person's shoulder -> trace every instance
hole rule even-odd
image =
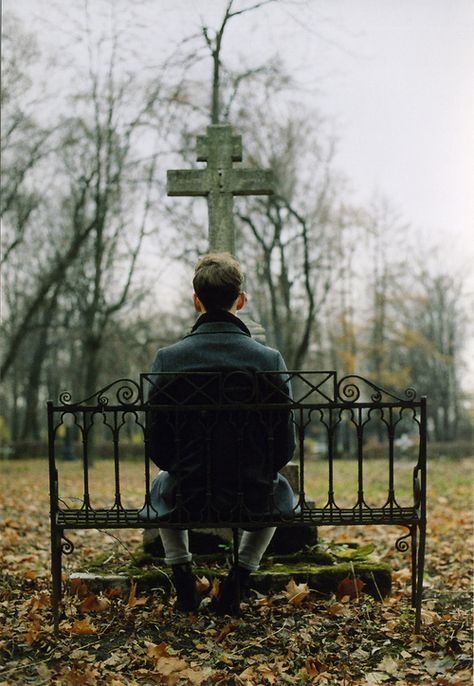
[[[172,355],[176,352],[179,352],[182,348],[187,346],[189,344],[189,340],[188,336],[184,336],[183,338],[175,342],[163,347],[158,350],[158,355],[165,356]]]
[[[272,347],[261,341],[251,337],[246,337],[246,339],[252,346],[261,351],[271,356],[280,355],[280,353],[277,349]]]
[[[278,350],[252,338],[248,338],[247,340],[255,353],[266,359],[271,360],[278,360],[282,359],[282,355]]]
[[[267,353],[275,357],[280,357],[281,355],[281,353],[275,348],[274,348],[262,343],[259,344],[267,351]]]

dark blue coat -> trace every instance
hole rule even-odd
[[[264,414],[230,411],[199,416],[195,411],[191,418],[179,420],[185,422],[179,429],[179,469],[177,463],[176,434],[158,411],[155,415],[155,425],[149,433],[149,456],[161,470],[151,489],[151,509],[146,507],[148,516],[165,517],[175,511],[177,492],[181,493],[179,502],[190,512],[189,517],[197,519],[197,513],[205,504],[211,489],[212,505],[223,517],[242,516],[242,503],[250,518],[271,513],[289,514],[294,506],[294,495],[288,482],[278,471],[291,459],[295,445],[293,422],[289,411],[279,410]],[[153,379],[156,386],[150,395],[151,403],[166,402],[158,399],[166,376],[163,372],[248,372],[281,372],[284,382],[287,369],[280,353],[253,340],[247,328],[240,319],[227,312],[201,315],[190,333],[177,343],[159,350],[152,368]],[[212,486],[206,479],[206,468],[210,454],[212,465]],[[239,501],[236,494],[240,490],[242,494]]]

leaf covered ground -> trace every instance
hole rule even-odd
[[[319,530],[325,539],[374,543],[379,557],[393,566],[393,594],[383,604],[355,588],[329,598],[319,596],[305,584],[292,582],[268,596],[254,595],[238,619],[211,615],[206,598],[198,615],[178,615],[172,608],[173,597],[160,590],[140,595],[133,584],[125,593],[113,588],[97,596],[82,582],[67,583],[66,612],[57,637],[53,634],[50,601],[47,463],[42,460],[5,461],[1,464],[2,572],[0,595],[0,686],[19,684],[79,686],[211,685],[248,686],[275,684],[317,684],[338,686],[428,684],[458,686],[472,684],[472,492],[472,459],[453,462],[442,460],[431,463],[428,494],[429,518],[422,634],[413,634],[413,614],[409,602],[409,555],[396,552],[394,542],[403,530],[370,527],[348,530],[341,528]],[[86,571],[90,561],[107,551],[111,560],[123,558],[140,543],[141,535],[138,531],[113,532],[114,538],[103,532],[74,532],[75,551],[63,563],[66,577],[73,571]],[[72,463],[65,473],[72,493],[78,485],[79,469]],[[139,463],[129,465],[129,484],[141,479]],[[105,489],[109,483],[99,462],[95,468]],[[215,593],[204,579],[200,581],[202,592]]]

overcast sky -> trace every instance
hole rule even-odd
[[[291,5],[271,6],[235,20],[229,27],[224,55],[245,49],[270,54],[276,49],[308,91],[306,98],[313,99],[324,114],[334,119],[335,131],[339,138],[337,164],[351,179],[355,197],[367,203],[376,190],[388,197],[423,238],[454,246],[455,260],[469,249],[474,258],[474,5],[471,0],[314,0],[296,9]],[[174,0],[164,3],[171,26],[180,26],[183,33],[199,26],[200,17],[214,26],[225,2]]]
[[[368,204],[374,192],[379,192],[389,199],[422,240],[447,246],[454,266],[474,252],[474,0],[290,0],[276,3],[235,19],[228,25],[222,57],[235,64],[243,54],[250,65],[277,53],[288,65],[303,87],[300,97],[313,104],[334,121],[334,130],[338,138],[336,165],[350,178],[355,200]],[[202,23],[216,28],[228,0],[155,0],[138,7],[143,16],[143,27],[138,37],[138,50],[150,64],[185,37],[199,30]],[[31,28],[41,29],[42,40],[49,45],[61,44],[62,19],[53,0],[4,0],[4,7],[21,15]],[[258,0],[235,0],[235,8],[252,5]],[[58,5],[66,12],[70,1],[77,9],[78,1],[64,0]],[[210,70],[209,60],[202,63],[203,74]],[[88,0],[93,12],[99,0]]]

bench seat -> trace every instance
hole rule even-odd
[[[169,521],[163,521],[162,525],[167,528],[180,527],[184,524],[190,528],[212,528],[217,526],[228,528],[266,524],[271,523],[278,526],[297,526],[306,525],[317,526],[340,525],[359,525],[376,524],[399,525],[416,524],[420,522],[420,511],[413,507],[402,507],[388,506],[368,509],[359,507],[349,508],[302,508],[300,513],[291,518],[262,518],[255,521],[222,519],[204,523],[202,520],[190,519],[183,522]],[[113,508],[109,509],[68,509],[58,511],[56,515],[56,524],[61,527],[72,529],[82,529],[105,528],[109,526],[116,528],[156,528],[160,526],[160,520],[144,520],[139,516],[140,509],[131,509]]]

